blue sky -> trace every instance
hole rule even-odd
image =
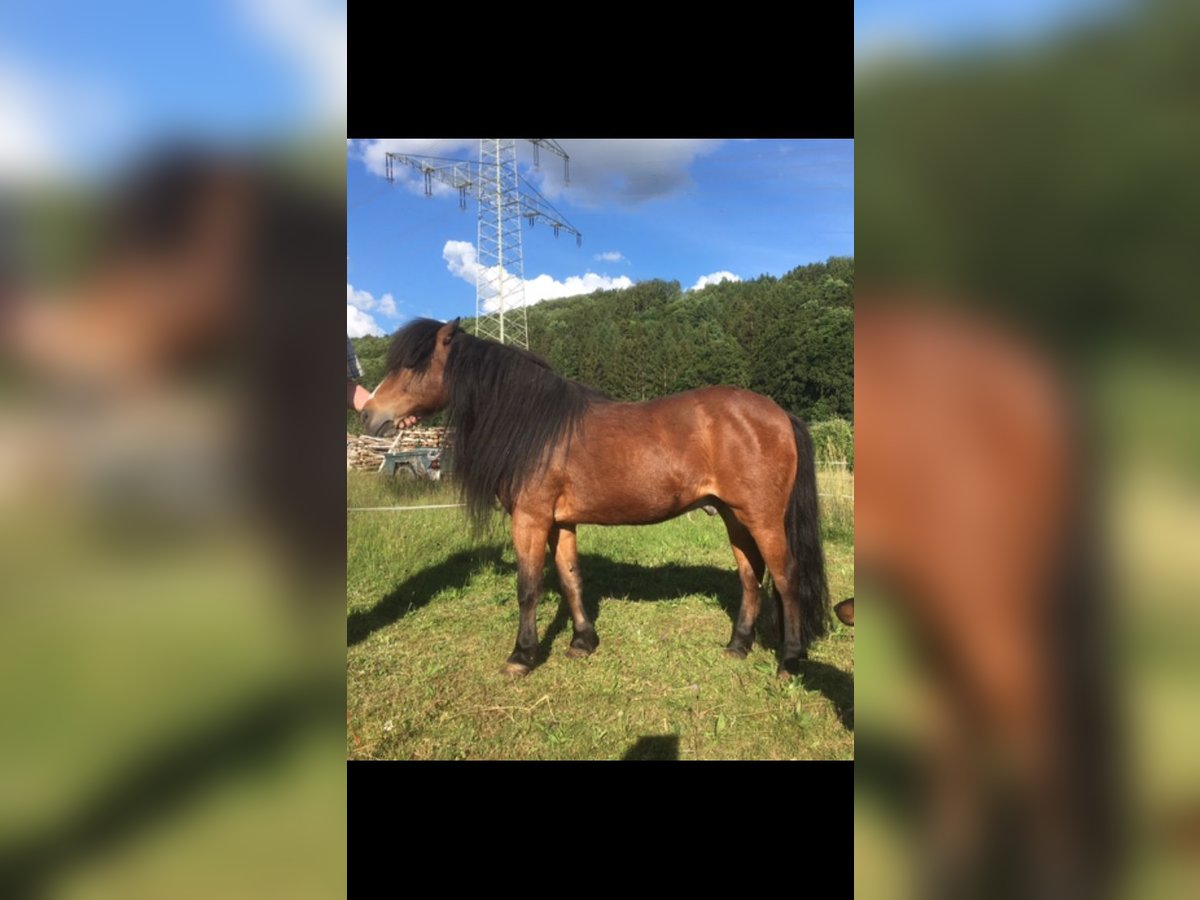
[[[585,140],[559,140],[571,157],[571,184],[563,186],[561,161],[543,151],[540,172],[532,172],[532,145],[518,140],[518,156],[526,176],[583,235],[582,248],[567,234],[556,239],[546,227],[524,228],[525,276],[529,301],[658,278],[679,281],[685,290],[714,274],[746,279],[765,274],[779,276],[799,265],[853,253],[853,141]],[[425,198],[416,172],[402,184],[389,185],[380,175],[386,150],[469,159],[478,156],[478,140],[351,141],[347,153],[348,262],[347,311],[350,334],[390,333],[410,317],[425,316],[444,319],[475,314],[475,283],[470,274],[476,237],[476,210],[473,201],[461,212],[455,195]]]
[[[975,0],[965,3],[950,3],[938,0],[855,0],[855,48],[860,62],[873,56],[898,50],[913,52],[949,50],[954,51],[985,45],[1011,45],[1042,39],[1095,17],[1127,10],[1132,4],[1126,0]]]
[[[345,0],[210,0],[188,3],[129,0],[89,3],[75,0],[0,3],[0,182],[26,184],[39,178],[86,176],[121,163],[156,138],[181,129],[210,140],[231,142],[322,129],[338,132],[344,127],[346,103],[347,19]],[[1133,7],[1129,0],[983,0],[953,5],[936,0],[858,0],[855,5],[855,41],[860,59],[897,49],[913,51],[953,49],[984,42],[1018,42],[1053,33],[1096,13]]]
[[[346,11],[340,0],[214,0],[198,3],[157,3],[128,0],[94,3],[71,0],[41,0],[35,3],[5,3],[0,18],[0,180],[24,183],[47,177],[59,179],[104,173],[161,136],[182,134],[234,145],[267,137],[326,128],[344,129],[346,84]]]

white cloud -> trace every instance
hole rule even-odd
[[[27,74],[6,65],[0,72],[0,110],[3,110],[4,127],[0,129],[0,176],[7,182],[41,178],[56,171],[61,163],[59,149],[54,139],[54,129],[47,110],[42,89]]]
[[[390,292],[377,299],[367,291],[355,288],[347,282],[347,304],[363,312],[376,311],[387,317],[396,317],[398,313],[394,297]]]
[[[385,333],[376,322],[372,316],[354,306],[348,304],[346,308],[347,312],[347,336],[352,337],[362,337],[368,335],[384,335]]]
[[[599,289],[611,290],[632,287],[633,281],[625,275],[615,278],[588,272],[581,276],[570,276],[561,282],[544,273],[523,282],[524,301],[516,301],[516,305],[530,306],[546,300],[589,293]],[[475,247],[468,242],[451,240],[444,245],[443,255],[450,273],[474,285],[482,267],[477,263]],[[485,310],[494,310],[499,302],[485,299]],[[505,270],[504,277],[512,277]],[[493,268],[491,275],[497,274]]]
[[[715,284],[725,281],[731,281],[736,282],[741,280],[740,276],[725,270],[701,276],[698,280],[692,287],[687,289],[692,291],[699,290],[709,285]]]
[[[518,140],[517,145],[521,169],[546,197],[552,199],[564,194],[576,203],[592,207],[612,203],[629,206],[676,193],[690,184],[689,169],[698,157],[716,150],[724,141],[711,139],[665,140],[635,139],[605,139],[601,140],[567,140],[560,143],[570,156],[570,186],[564,186],[564,171],[560,158],[543,151],[540,155],[540,170],[531,170],[532,148],[526,141]],[[368,171],[381,176],[385,174],[385,156],[389,152],[473,161],[478,159],[479,139],[390,139],[355,141],[349,148],[350,157],[361,159]],[[397,181],[415,191],[424,192],[424,180],[417,171],[408,167],[398,167],[395,171]],[[434,194],[453,193],[452,189],[434,180]]]
[[[97,162],[110,150],[109,146],[127,124],[122,106],[115,91],[104,83],[104,77],[74,78],[10,58],[0,61],[0,182],[24,185],[56,177],[61,178]],[[68,163],[66,155],[72,151],[81,151]],[[86,136],[82,145],[80,135]]]
[[[328,0],[243,0],[241,7],[251,27],[263,38],[275,45],[298,65],[307,81],[314,107],[323,118],[344,122],[346,115],[347,76],[347,16],[345,4]]]
[[[695,140],[604,139],[600,140],[565,140],[559,142],[570,157],[570,185],[564,185],[562,166],[557,158],[545,153],[541,154],[541,169],[533,178],[539,189],[551,200],[565,193],[573,202],[588,206],[597,206],[609,203],[630,206],[677,193],[690,183],[690,167],[698,157],[716,150],[724,141],[711,139]]]
[[[601,261],[613,262],[628,261],[619,251],[606,251],[594,255],[594,259]]]
[[[479,267],[476,262],[476,252],[474,246],[468,242],[451,240],[446,242],[443,249],[443,257],[447,262],[448,268],[452,275],[474,283]]]

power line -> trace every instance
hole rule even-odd
[[[542,195],[519,175],[515,139],[481,139],[478,161],[389,153],[385,157],[386,176],[390,184],[395,181],[395,164],[406,165],[422,173],[426,196],[432,196],[434,181],[456,189],[461,209],[465,210],[469,198],[478,203],[476,261],[476,335],[528,349],[528,330],[524,292],[522,219],[531,227],[537,222],[548,224],[556,237],[563,231],[574,234],[579,245],[583,236]],[[534,166],[539,164],[539,150],[546,150],[563,159],[565,178],[569,180],[569,155],[553,139],[526,139],[534,146]]]

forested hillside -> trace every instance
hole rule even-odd
[[[618,400],[642,400],[702,386],[725,384],[745,387],[772,397],[784,408],[812,422],[853,418],[853,258],[834,257],[825,262],[798,267],[779,278],[765,275],[753,280],[715,284],[697,291],[683,292],[678,281],[645,280],[629,288],[544,302],[528,309],[530,347],[564,376],[593,387]],[[389,338],[368,337],[354,340],[368,388],[381,378]]]

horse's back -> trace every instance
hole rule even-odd
[[[608,524],[663,521],[715,496],[738,508],[764,492],[787,493],[794,477],[796,453],[791,420],[771,399],[744,389],[723,386],[704,388],[639,403],[599,403],[591,409],[558,462],[557,494],[554,513],[557,520]]]

